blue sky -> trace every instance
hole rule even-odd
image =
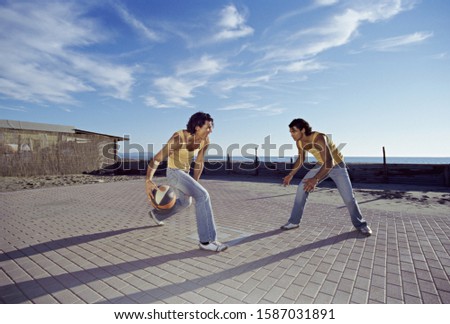
[[[198,111],[208,112],[215,118],[215,128],[210,140],[225,152],[231,147],[240,147],[232,153],[240,155],[242,147],[251,153],[251,147],[269,141],[276,146],[269,153],[276,156],[282,144],[293,144],[287,126],[293,118],[305,118],[317,130],[332,134],[335,144],[344,144],[342,151],[346,156],[380,156],[384,145],[388,156],[450,156],[450,37],[450,0],[423,1],[275,0],[243,1],[199,0],[154,0],[10,1],[0,0],[0,118],[5,119],[75,126],[80,129],[120,136],[130,135],[130,143],[157,149],[177,130],[184,128],[190,115]],[[295,150],[286,150],[285,154],[295,154]]]

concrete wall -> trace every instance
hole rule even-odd
[[[1,164],[0,176],[22,176],[43,175],[66,174],[77,174],[94,171],[105,167],[114,163],[114,138],[106,136],[91,134],[83,134],[26,130],[6,129],[0,129],[0,166]],[[105,146],[110,149],[108,154],[104,152]]]
[[[387,164],[386,167],[382,164],[367,164],[349,163],[347,167],[351,180],[358,183],[384,183],[407,184],[437,186],[450,186],[450,165],[410,164]],[[228,176],[239,175],[246,175],[258,177],[276,177],[280,179],[289,173],[292,167],[291,163],[260,163],[256,165],[252,162],[246,163],[240,163],[236,162],[232,163],[223,162],[211,163],[205,163],[203,174],[207,176],[210,175]],[[146,161],[124,161],[113,166],[109,171],[116,174],[145,174],[147,165]],[[297,178],[302,178],[315,164],[305,164],[295,176]],[[166,162],[163,162],[159,167],[157,173],[159,175],[165,175]]]
[[[401,184],[429,185],[444,186],[450,186],[450,165],[446,164],[388,164],[385,166],[382,164],[349,164],[348,168],[351,179],[356,182],[392,183]]]
[[[413,164],[368,164],[348,163],[347,167],[350,177],[353,182],[369,183],[384,183],[407,184],[441,186],[450,186],[450,165]],[[254,163],[249,163],[245,164],[239,163],[233,163],[229,167],[225,162],[219,167],[217,164],[215,167],[205,166],[206,174],[244,174],[258,176],[274,176],[282,178],[290,172],[293,164],[287,163],[260,163],[256,168]],[[296,175],[296,178],[303,178],[306,174],[315,164],[305,164]]]

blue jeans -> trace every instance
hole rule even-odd
[[[345,163],[340,163],[332,168],[327,177],[331,178],[335,183],[342,198],[350,214],[351,220],[354,227],[359,228],[367,225],[367,222],[364,220],[354,195],[351,182],[347,171]],[[301,182],[298,187],[294,203],[289,222],[293,224],[299,224],[301,220],[309,193],[305,192],[303,183]],[[304,179],[312,178],[317,174],[321,166],[317,165],[305,175]]]
[[[216,240],[216,228],[209,194],[202,185],[191,177],[188,173],[181,170],[168,168],[167,171],[167,176],[169,185],[176,189],[177,195],[177,200],[175,208],[179,210],[190,206],[193,198],[195,202],[195,206],[197,227],[200,242],[206,243],[207,242],[211,242]]]

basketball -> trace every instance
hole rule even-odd
[[[151,203],[154,208],[158,210],[168,210],[172,208],[175,204],[176,202],[176,196],[175,192],[170,186],[166,185],[161,185],[157,187],[159,188],[153,190],[153,197],[149,197]]]

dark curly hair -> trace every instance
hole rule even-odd
[[[308,136],[311,135],[312,131],[312,129],[308,122],[303,119],[294,119],[289,125],[290,128],[296,127],[297,129],[301,131],[304,127],[305,130],[305,134]]]
[[[187,131],[191,134],[195,134],[196,129],[196,126],[202,127],[206,122],[207,121],[211,121],[214,127],[214,121],[210,114],[202,112],[198,112],[193,115],[190,118],[186,126],[187,127]]]

